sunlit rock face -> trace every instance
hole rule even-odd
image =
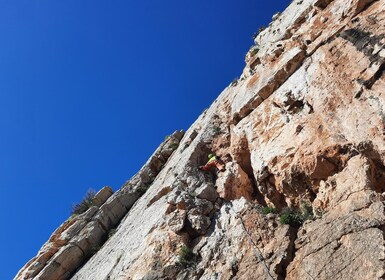
[[[385,0],[294,0],[282,14],[275,15],[272,23],[256,37],[255,44],[246,56],[246,65],[239,80],[228,86],[186,132],[176,132],[165,140],[141,170],[115,194],[108,187],[100,191],[93,206],[84,213],[68,220],[55,232],[34,258],[21,269],[15,279],[39,279],[43,280],[74,279],[80,280],[101,279],[364,279],[385,279],[384,251],[385,128]],[[209,153],[215,154],[224,162],[225,170],[200,171],[198,167],[205,164]]]

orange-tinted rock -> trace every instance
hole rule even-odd
[[[237,163],[230,163],[226,164],[226,170],[220,174],[217,180],[216,185],[219,196],[227,200],[231,200],[238,199],[244,197],[249,200],[251,200],[253,192],[252,182],[250,180],[248,176],[241,168]]]

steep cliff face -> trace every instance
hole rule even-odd
[[[177,132],[167,139],[138,173],[114,195],[108,187],[99,193],[93,207],[85,213],[67,221],[55,232],[35,257],[17,274],[16,279],[183,279],[385,279],[384,229],[385,151],[385,0],[295,0],[282,14],[274,16],[272,23],[256,37],[254,46],[246,56],[246,66],[240,79],[226,88],[208,110],[204,112],[185,134]],[[225,162],[224,172],[203,172],[197,168],[206,162],[208,153],[215,153]]]

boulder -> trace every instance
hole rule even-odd
[[[204,235],[211,224],[211,221],[209,217],[203,215],[199,215],[192,213],[189,212],[187,216],[187,218],[190,224],[192,229],[199,235]]]
[[[173,212],[167,216],[167,224],[171,230],[177,233],[181,231],[184,227],[187,214],[187,211],[185,210],[178,210]]]
[[[105,202],[106,202],[109,197],[113,194],[113,191],[111,187],[105,186],[107,187],[102,188],[99,192],[98,191],[92,201],[92,205],[99,207]]]
[[[214,187],[215,186],[213,186],[209,184],[203,184],[202,186],[195,190],[196,193],[198,198],[205,199],[212,202],[215,202],[218,197],[218,194]]]

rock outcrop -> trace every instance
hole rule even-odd
[[[118,191],[114,195],[111,187],[105,187],[98,192],[93,199],[91,208],[81,215],[73,215],[56,230],[51,236],[47,243],[43,245],[37,256],[26,264],[16,277],[16,279],[67,279],[91,257],[102,246],[106,239],[114,233],[121,220],[135,203],[147,189],[165,164],[178,145],[183,136],[183,132],[176,132],[168,137],[151,157],[139,172]]]
[[[368,279],[385,279],[384,215],[385,177],[385,0],[294,0],[282,14],[275,15],[271,24],[256,37],[255,43],[246,56],[246,66],[239,80],[228,86],[186,133],[176,132],[163,143],[141,170],[115,194],[108,187],[100,191],[94,204],[87,212],[68,220],[56,231],[33,259],[21,269],[16,279],[58,280],[63,279],[87,280],[92,279]],[[206,162],[208,153],[214,153],[224,161],[226,168],[223,172],[204,172],[196,168]]]

